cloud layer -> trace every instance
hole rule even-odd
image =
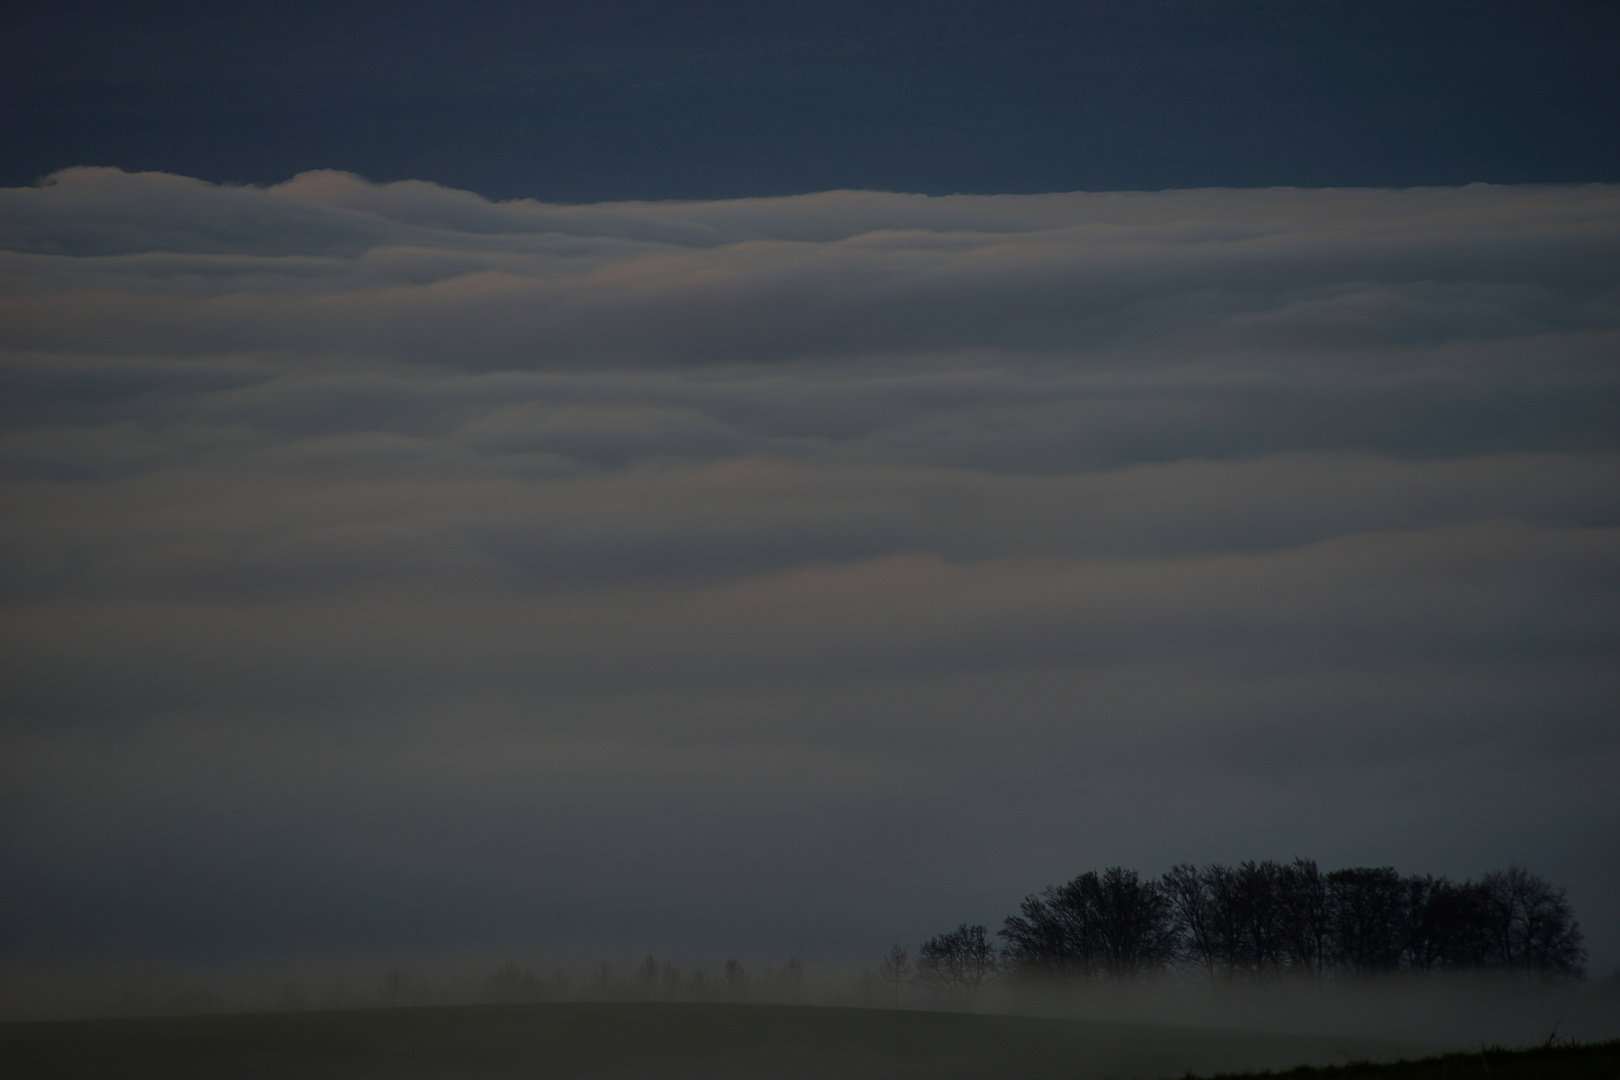
[[[1618,957],[1620,734],[1613,725],[1620,604],[1620,190],[1610,186],[1372,191],[1268,190],[941,198],[858,192],[724,202],[554,206],[315,172],[268,189],[219,187],[176,176],[78,168],[0,195],[0,397],[3,878],[0,948],[11,955],[93,950],[226,952],[530,943],[837,953],[1009,912],[1022,894],[1096,864],[1293,856],[1467,875],[1517,859],[1572,884],[1599,962]]]

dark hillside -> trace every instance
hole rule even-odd
[[[1258,1080],[1262,1077],[1286,1077],[1292,1080],[1469,1080],[1488,1077],[1492,1080],[1607,1080],[1620,1076],[1620,1040],[1599,1043],[1544,1047],[1524,1050],[1487,1049],[1392,1063],[1357,1062],[1341,1066],[1314,1067],[1303,1066],[1284,1072],[1225,1074],[1219,1080]]]
[[[779,1006],[601,1003],[561,1003],[0,1024],[0,1074],[30,1078],[231,1077],[706,1077],[1062,1077],[1072,1080],[1127,1075],[1167,1075],[1393,1057],[1413,1047],[1357,1040],[954,1013]]]

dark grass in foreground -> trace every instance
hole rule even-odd
[[[739,1078],[997,1078],[1089,1080],[1228,1072],[1408,1056],[1423,1050],[1404,1043],[1010,1016],[792,1006],[628,1003],[553,1003],[0,1024],[0,1075],[23,1078],[127,1077],[340,1078],[670,1077]]]
[[[1315,1067],[1303,1066],[1283,1072],[1223,1074],[1215,1080],[1382,1080],[1470,1080],[1474,1078],[1502,1080],[1620,1080],[1620,1040],[1597,1043],[1573,1044],[1518,1050],[1495,1048],[1387,1063],[1355,1062],[1340,1066]]]

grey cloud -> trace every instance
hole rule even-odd
[[[8,208],[13,230],[22,233],[73,218],[83,186],[136,221],[177,215],[170,240],[154,239],[150,251],[89,266],[83,285],[38,292],[60,257],[13,255],[7,317],[17,344],[69,343],[85,350],[193,353],[252,347],[387,355],[431,366],[517,367],[664,361],[684,364],[980,348],[1041,352],[1129,347],[1131,363],[1145,363],[1155,343],[1171,349],[1425,347],[1452,341],[1563,331],[1614,332],[1614,196],[1604,187],[1523,191],[1271,193],[1269,218],[1252,193],[927,200],[931,228],[799,240],[797,200],[763,200],[751,221],[760,238],[735,230],[704,246],[667,239],[621,243],[610,230],[706,212],[656,204],[601,211],[504,207],[510,229],[550,212],[605,230],[592,237],[419,229],[370,210],[335,209],[248,189],[202,189],[192,223],[166,188],[178,179],[71,171]],[[300,259],[263,258],[257,281],[237,256],[212,273],[178,272],[174,257],[200,229],[241,220],[255,199],[269,237],[288,233],[276,216],[287,207],[331,218],[334,239],[363,217],[379,242],[358,259],[336,239],[323,273]],[[884,213],[897,197],[846,192],[830,203],[857,221]],[[1020,215],[1020,232],[978,232],[975,209],[1007,203]],[[1247,220],[1235,236],[1217,228],[1233,216]],[[370,200],[386,212],[389,188]],[[471,196],[441,193],[459,206]]]
[[[836,953],[1007,912],[1022,894],[1093,863],[1306,855],[1466,875],[1517,858],[1570,881],[1599,959],[1620,955],[1612,793],[1620,533],[1620,193],[1608,186],[1387,191],[1227,191],[939,198],[860,192],[717,203],[550,206],[318,172],[270,189],[217,187],[178,177],[71,169],[41,187],[0,192],[0,612],[0,869],[25,886],[0,899],[0,952],[423,948],[519,940]]]
[[[115,169],[83,168],[52,175],[33,188],[7,189],[0,198],[1,237],[6,251],[81,256],[161,251],[231,254],[357,253],[369,245],[367,232],[336,214],[290,202],[278,202],[253,189],[216,186],[188,178],[155,173],[127,174]]]

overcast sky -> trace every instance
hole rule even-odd
[[[1519,861],[1569,886],[1600,972],[1620,961],[1620,728],[1615,723],[1620,621],[1620,188],[1602,185],[937,197],[847,192],[746,200],[557,206],[323,171],[256,188],[99,168],[0,191],[0,654],[0,950],[6,957],[133,954],[213,957],[550,945],[695,956],[857,956],[967,921],[999,922],[1025,894],[1098,865],[1294,857],[1466,876]]]

